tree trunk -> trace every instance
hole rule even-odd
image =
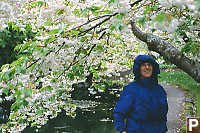
[[[135,22],[131,21],[130,21],[132,29],[133,34],[140,40],[146,43],[148,47],[149,50],[154,51],[158,53],[162,56],[167,60],[174,64],[179,68],[190,75],[193,79],[199,83],[200,83],[200,65],[199,63],[192,60],[183,55],[182,53],[167,41],[163,39],[158,36],[151,34],[142,32],[136,25]]]

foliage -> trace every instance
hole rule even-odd
[[[17,58],[17,55],[20,56],[20,54],[26,54],[24,53],[19,53],[16,51],[14,51],[14,49],[17,45],[21,45],[23,42],[23,41],[31,39],[32,41],[33,37],[34,39],[35,33],[32,32],[32,29],[30,24],[26,24],[24,28],[22,29],[21,27],[17,26],[17,24],[13,22],[9,22],[4,30],[0,32],[0,66],[4,65],[2,64],[7,64],[12,62],[13,61]]]
[[[70,94],[73,89],[72,86],[75,83],[85,81],[88,74],[93,73],[92,86],[104,88],[95,84],[103,81],[105,77],[112,77],[112,75],[120,76],[120,71],[125,71],[130,70],[134,59],[137,54],[146,54],[145,45],[139,42],[132,36],[131,31],[128,25],[131,17],[136,18],[141,27],[146,31],[161,35],[167,40],[175,44],[185,54],[189,57],[199,58],[198,40],[196,27],[199,23],[199,9],[197,1],[188,2],[187,0],[183,0],[180,5],[180,0],[171,1],[161,0],[139,1],[141,3],[129,4],[137,1],[119,0],[97,0],[93,1],[87,0],[57,0],[53,1],[49,0],[38,0],[28,1],[24,0],[13,4],[13,1],[5,0],[0,2],[1,15],[5,19],[0,19],[1,27],[6,28],[5,22],[13,21],[21,28],[24,35],[30,30],[23,28],[30,24],[31,32],[38,32],[34,40],[25,40],[22,45],[17,45],[14,50],[20,53],[26,53],[19,56],[16,61],[1,67],[0,78],[0,94],[6,95],[5,99],[15,101],[11,108],[12,109],[8,123],[0,126],[3,132],[21,131],[28,126],[41,128],[49,119],[56,117],[59,112],[64,109],[67,115],[75,116],[74,111],[78,105],[74,104]],[[189,39],[189,43],[184,41],[185,33]]]
[[[178,68],[174,65],[168,64],[160,64],[160,69],[171,69]]]

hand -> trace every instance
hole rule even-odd
[[[122,133],[126,133],[126,131],[122,131]]]

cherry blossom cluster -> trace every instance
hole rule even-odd
[[[23,30],[26,23],[30,23],[37,34],[35,40],[25,40],[23,44],[19,44],[15,49],[32,54],[22,56],[17,60],[10,64],[4,65],[1,69],[0,75],[5,79],[0,82],[0,95],[5,92],[8,93],[5,99],[0,98],[0,103],[4,100],[14,100],[11,113],[9,118],[9,122],[0,126],[3,132],[21,131],[29,125],[38,127],[39,128],[49,120],[57,116],[61,109],[65,110],[67,115],[75,116],[76,107],[85,108],[81,101],[74,101],[69,93],[73,90],[72,85],[78,82],[85,82],[86,76],[92,72],[95,73],[93,81],[93,85],[97,82],[103,81],[105,76],[110,77],[113,75],[120,76],[121,71],[131,70],[133,59],[139,54],[144,54],[148,53],[145,45],[133,37],[129,23],[129,19],[134,15],[136,20],[142,17],[147,5],[153,4],[148,1],[143,1],[141,5],[137,10],[130,6],[130,0],[107,1],[105,0],[82,0],[25,0],[21,1],[5,0],[0,2],[0,13],[1,17],[0,22],[1,29],[5,28],[8,21],[14,21]],[[186,6],[194,14],[197,7],[195,1],[189,0],[180,1],[178,0],[173,1],[167,0],[158,0],[155,11],[150,12],[146,17],[147,21],[143,26],[144,30],[147,31],[154,28],[158,29],[155,33],[161,35],[173,36],[183,20],[184,14],[176,18],[172,16],[173,12],[167,9],[170,8],[179,7],[180,10],[185,10]],[[171,21],[164,21],[160,22],[154,21],[158,14],[166,10],[165,17]],[[88,106],[94,106],[94,102],[88,102]],[[181,38],[177,38],[182,42]],[[188,36],[191,34],[188,31]]]
[[[133,50],[138,46],[133,44],[137,42],[129,36],[127,40],[127,33],[132,31],[126,27],[126,20],[124,19],[125,30],[120,32],[116,30],[110,31],[108,27],[112,24],[118,24],[119,20],[114,17],[108,22],[106,22],[102,27],[98,27],[79,37],[72,34],[79,31],[73,29],[83,24],[81,27],[83,31],[94,26],[103,20],[102,18],[84,25],[89,20],[96,17],[94,13],[88,11],[84,14],[84,10],[88,9],[95,5],[100,10],[107,10],[111,13],[119,12],[120,13],[126,13],[129,11],[125,8],[129,2],[123,1],[108,4],[108,2],[99,0],[94,2],[88,1],[81,2],[77,0],[70,1],[62,0],[46,0],[44,1],[34,0],[32,1],[23,1],[21,4],[18,0],[16,3],[22,6],[15,11],[13,10],[17,8],[12,3],[15,1],[5,1],[3,2],[8,5],[11,10],[6,21],[13,21],[17,22],[17,25],[23,29],[25,23],[29,23],[33,26],[33,30],[38,32],[36,37],[36,41],[32,40],[28,40],[24,41],[24,44],[20,44],[16,49],[24,49],[24,52],[31,52],[32,56],[23,56],[11,64],[5,65],[0,73],[2,75],[14,72],[11,78],[0,83],[1,89],[0,94],[4,93],[8,89],[9,94],[3,99],[0,100],[16,100],[13,105],[8,124],[1,125],[2,131],[5,132],[21,131],[29,125],[38,127],[39,128],[46,123],[49,119],[56,117],[59,112],[63,109],[66,111],[66,115],[76,116],[74,112],[77,107],[84,107],[77,101],[74,102],[71,98],[70,93],[73,90],[72,85],[78,82],[84,82],[87,75],[93,71],[99,71],[97,76],[101,79],[94,79],[94,82],[101,81],[103,76],[119,75],[119,72],[129,70],[132,59],[138,53]],[[83,72],[76,76],[76,72],[81,69]],[[88,103],[89,106],[93,106],[94,103]],[[97,33],[104,28],[104,32]],[[24,48],[27,44],[29,48]],[[69,77],[74,74],[73,78]],[[90,67],[94,67],[92,71]],[[2,20],[1,23],[6,22]],[[101,64],[100,68],[97,67]]]

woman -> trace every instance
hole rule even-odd
[[[166,124],[167,120],[168,105],[167,100],[166,93],[161,85],[158,84],[157,76],[160,72],[159,65],[151,56],[145,55],[138,55],[134,61],[133,72],[135,77],[135,81],[130,83],[126,86],[124,88],[122,92],[118,101],[117,102],[113,112],[114,119],[114,123],[117,130],[121,133],[167,133],[167,128]]]

